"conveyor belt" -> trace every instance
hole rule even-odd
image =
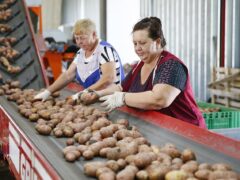
[[[10,32],[6,32],[2,33],[0,31],[0,37],[15,37],[18,41],[12,45],[12,48],[18,51],[19,55],[13,59],[9,59],[11,65],[20,67],[21,71],[17,73],[13,73],[8,72],[6,68],[0,62],[0,73],[2,76],[4,81],[11,79],[12,80],[17,80],[21,82],[21,88],[32,88],[37,90],[42,88],[46,85],[43,73],[41,67],[41,59],[37,50],[33,35],[31,28],[30,20],[27,11],[27,9],[23,0],[16,0],[15,3],[10,6],[12,13],[10,18],[4,21],[0,21],[0,24],[5,24],[11,27]]]
[[[17,106],[13,103],[9,103],[4,97],[0,97],[1,104],[4,108],[14,120],[19,127],[26,135],[29,139],[38,149],[42,154],[49,162],[59,175],[64,179],[82,179],[80,180],[89,179],[93,179],[84,175],[83,170],[83,164],[86,162],[82,158],[78,161],[74,163],[69,163],[65,161],[62,155],[62,150],[65,146],[66,138],[56,138],[52,136],[44,136],[38,135],[34,128],[34,123],[29,122],[28,120],[24,118],[17,112]],[[174,143],[179,149],[190,148],[195,152],[197,156],[198,162],[205,162],[212,163],[221,162],[228,163],[235,171],[240,172],[240,159],[235,159],[222,153],[216,151],[201,144],[199,144],[184,137],[176,134],[163,128],[154,125],[144,120],[135,117],[123,112],[115,111],[110,114],[110,119],[114,119],[125,118],[129,120],[131,125],[137,126],[143,135],[153,144],[162,145],[168,142],[170,143]],[[65,95],[70,92],[65,91],[61,93]],[[94,160],[98,160],[101,158],[94,158]]]

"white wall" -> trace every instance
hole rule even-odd
[[[69,39],[72,35],[72,28],[77,20],[84,18],[89,18],[93,20],[95,22],[97,30],[97,33],[100,35],[100,10],[100,1],[92,0],[70,0],[72,1],[67,0],[63,0],[62,13],[62,24],[64,31]]]
[[[132,39],[132,29],[134,25],[140,18],[140,1],[138,0],[123,0],[119,1],[113,0],[107,0],[107,41],[114,46],[119,53],[120,56],[123,64],[132,62],[139,59],[135,53],[134,51]]]

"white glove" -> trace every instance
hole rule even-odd
[[[44,91],[39,93],[35,96],[34,95],[34,99],[42,99],[42,101],[45,101],[51,94],[51,92],[49,90],[45,89]]]
[[[71,96],[71,97],[74,101],[78,100],[82,93],[84,93],[88,92],[88,89],[84,89],[84,90],[74,94],[74,95]]]
[[[116,108],[119,107],[123,106],[125,104],[124,100],[125,96],[125,93],[123,92],[114,92],[114,94],[101,97],[99,100],[101,101],[105,101],[101,104],[101,106],[105,106],[105,107],[107,111],[111,111]]]

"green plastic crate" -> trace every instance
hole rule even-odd
[[[220,108],[220,111],[218,112],[206,112],[202,113],[206,123],[208,129],[217,129],[232,128],[236,128],[240,127],[240,110],[232,108],[228,108],[220,105],[216,105],[214,104],[202,102],[199,102],[197,103],[200,108]]]

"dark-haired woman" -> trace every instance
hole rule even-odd
[[[155,110],[165,114],[190,123],[203,128],[206,128],[205,122],[199,110],[195,101],[190,83],[190,79],[188,69],[181,60],[169,52],[164,50],[166,43],[163,33],[160,19],[156,17],[148,17],[150,18],[145,18],[136,23],[133,29],[133,40],[135,52],[139,56],[140,60],[130,72],[121,84],[122,85],[113,85],[106,89],[95,92],[100,97],[100,101],[105,101],[101,104],[104,106],[110,111],[118,107],[125,105],[136,108],[147,110]],[[88,93],[83,93],[82,100],[93,98],[96,98],[96,95]]]

